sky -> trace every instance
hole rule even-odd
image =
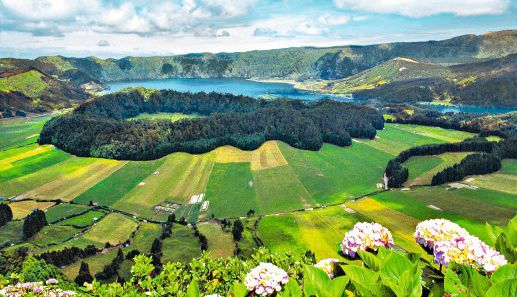
[[[399,41],[439,40],[465,34],[481,34],[486,32],[517,28],[517,0],[168,0],[111,0],[0,0],[0,57],[34,58],[38,56],[46,55],[115,57],[135,56],[170,55],[197,52],[234,52],[265,49],[305,46],[363,45]]]

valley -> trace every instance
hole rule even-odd
[[[453,1],[383,0],[283,1],[259,0],[71,0],[0,0],[0,296],[13,297],[496,297],[517,296],[517,53],[516,2],[511,0]]]
[[[152,241],[160,235],[169,215],[173,213],[179,223],[174,224],[171,236],[162,241],[162,262],[177,261],[185,263],[202,253],[197,233],[206,235],[209,251],[218,258],[235,254],[249,255],[253,248],[263,245],[275,252],[302,252],[309,248],[319,259],[334,256],[344,232],[360,221],[377,221],[390,229],[398,245],[405,250],[422,253],[413,239],[413,230],[419,221],[434,218],[446,218],[459,224],[483,240],[488,240],[484,222],[503,226],[517,213],[515,191],[503,185],[517,176],[515,160],[504,160],[502,171],[492,174],[473,177],[463,184],[476,187],[452,189],[447,186],[425,186],[430,171],[453,164],[462,157],[446,154],[435,157],[419,157],[409,161],[411,188],[384,191],[382,176],[387,162],[403,150],[423,144],[457,142],[472,137],[472,133],[434,127],[388,123],[373,139],[355,139],[350,147],[341,147],[325,143],[319,151],[300,150],[280,141],[267,141],[256,150],[246,151],[230,146],[224,146],[203,154],[174,153],[152,161],[124,161],[77,157],[61,151],[50,145],[40,146],[26,138],[37,133],[49,116],[25,121],[2,120],[2,124],[15,138],[2,144],[0,155],[0,193],[14,212],[14,221],[0,228],[0,241],[9,252],[25,246],[32,255],[74,246],[81,249],[91,244],[104,252],[84,258],[93,274],[99,272],[115,258],[119,247],[126,253],[134,249],[144,252],[150,251]],[[22,219],[36,208],[44,210],[49,224],[27,242],[21,238]],[[245,226],[242,239],[236,242],[223,222],[239,218]],[[80,261],[61,267],[67,277],[74,278],[79,268]],[[118,269],[119,275],[128,275],[133,261],[124,260]]]

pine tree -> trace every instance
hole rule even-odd
[[[90,283],[93,281],[93,278],[90,273],[88,264],[85,262],[81,262],[79,273],[75,279],[75,283],[81,286],[85,283],[85,282]]]
[[[234,223],[233,225],[232,232],[233,236],[236,241],[240,241],[240,240],[242,237],[242,233],[244,229],[243,225],[241,221],[237,219]]]
[[[31,238],[33,236],[41,230],[44,226],[48,225],[44,212],[38,209],[36,209],[30,214],[26,217],[24,222],[23,229],[23,235],[25,239]]]

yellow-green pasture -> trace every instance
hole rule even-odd
[[[90,240],[95,241],[101,243],[106,243],[108,242],[112,245],[117,245],[121,244],[130,238],[131,233],[138,227],[137,223],[132,219],[120,214],[116,213],[111,213],[105,217],[96,224],[88,231],[83,235],[84,238]]]

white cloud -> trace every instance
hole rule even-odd
[[[304,22],[299,24],[291,31],[294,33],[299,33],[309,35],[319,35],[327,31],[327,29],[323,27],[316,25],[311,22]]]
[[[46,21],[50,20],[55,21],[59,20],[70,19],[79,14],[84,13],[90,13],[96,11],[100,8],[100,4],[98,0],[2,0],[1,3],[4,8],[17,17],[27,20]]]
[[[412,17],[421,17],[434,15],[444,13],[449,13],[460,16],[487,15],[499,14],[504,12],[509,8],[510,0],[378,0],[374,1],[370,0],[334,0],[335,5],[339,8],[344,9],[350,9],[378,13],[394,13]]]
[[[246,16],[258,0],[180,0],[176,1],[160,0],[145,2],[137,0],[128,0],[112,3],[108,1],[96,0],[0,0],[0,24],[4,30],[12,30],[32,33],[31,28],[46,21],[45,26],[50,28],[47,35],[54,35],[89,29],[99,32],[108,33],[121,33],[147,35],[166,33],[171,34],[183,34],[199,36],[215,36],[217,31],[226,27],[225,23],[240,17]],[[41,35],[45,35],[45,29],[38,29]]]
[[[352,19],[349,15],[339,14],[325,14],[320,17],[319,20],[322,24],[327,25],[334,26],[339,25],[343,25],[347,23]]]
[[[97,46],[102,47],[106,47],[110,45],[110,43],[106,40],[99,40],[97,44]]]

